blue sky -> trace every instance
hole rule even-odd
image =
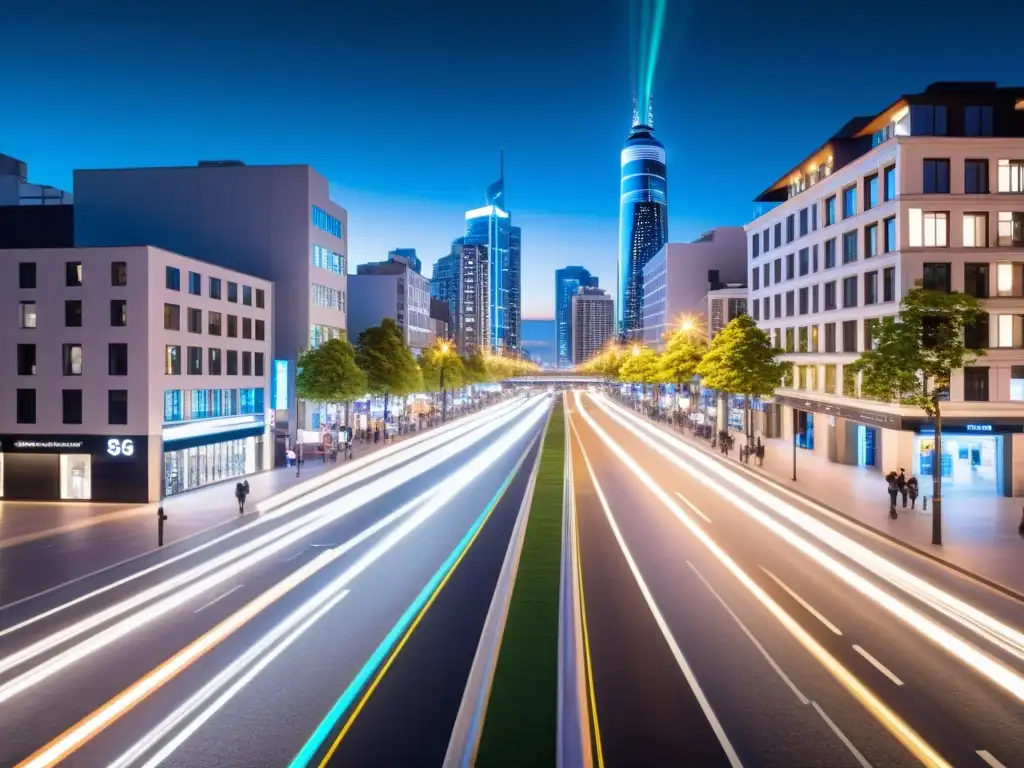
[[[550,316],[553,311],[553,271],[567,264],[582,264],[598,274],[604,287],[615,287],[619,148],[630,126],[632,75],[628,0],[521,0],[503,5],[454,0],[412,3],[381,0],[367,3],[182,1],[166,12],[120,0],[11,4],[0,11],[0,151],[26,160],[36,180],[68,188],[73,168],[195,163],[198,159],[235,158],[251,163],[309,162],[331,180],[338,201],[350,211],[350,252],[355,262],[379,259],[392,247],[416,247],[428,269],[463,228],[464,211],[482,203],[484,188],[496,177],[498,149],[505,148],[508,204],[523,231],[524,317]],[[1021,28],[1024,7],[994,0],[974,0],[967,14],[957,6],[895,0],[872,12],[862,4],[720,0],[713,4],[671,0],[655,83],[656,128],[669,153],[670,239],[690,240],[712,226],[747,222],[753,211],[751,200],[855,113],[873,112],[934,80],[985,79],[1023,86],[1018,51],[1000,30]]]

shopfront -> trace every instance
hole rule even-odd
[[[261,471],[269,466],[265,459],[267,444],[266,427],[262,416],[250,415],[164,427],[163,466],[163,495],[168,496]]]
[[[963,493],[973,495],[1006,495],[1010,443],[1013,432],[1021,432],[1020,425],[991,423],[966,423],[959,419],[943,424],[941,447],[941,460],[936,461],[934,427],[929,424],[915,424],[914,449],[914,472],[920,478],[932,478],[937,464],[940,468],[944,495]]]
[[[863,467],[877,467],[879,439],[879,432],[878,428],[869,426],[862,424],[856,424],[857,456],[857,465]]]
[[[111,503],[144,503],[148,501],[147,437],[124,435],[113,436],[37,435],[2,435],[0,439],[0,498],[7,500],[104,502]]]

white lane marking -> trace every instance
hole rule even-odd
[[[764,566],[760,566],[762,570],[797,602],[829,629],[837,635],[842,636],[841,630],[789,587]]]
[[[692,511],[709,524],[712,522],[706,515],[679,492],[675,492],[675,495]]]
[[[301,549],[288,558],[287,558],[285,562],[290,562],[303,554],[306,550],[305,548]]]
[[[735,768],[742,768],[742,763],[705,695],[690,666],[674,638],[647,585],[615,521],[575,425],[572,425],[587,469],[606,518],[646,603],[685,678],[717,737],[731,765]]]
[[[211,600],[194,611],[194,613],[198,613],[212,606],[221,600],[225,598],[244,586],[244,584],[238,584],[226,592]]]
[[[892,681],[896,686],[903,686],[903,681],[899,678],[880,662],[864,649],[858,645],[854,644],[853,649],[870,663],[874,667],[880,672]]]
[[[986,750],[978,750],[976,753],[984,762],[993,768],[1006,768],[1006,766]]]
[[[737,615],[733,611],[692,562],[687,559],[687,563],[708,589],[718,600],[768,662],[774,670],[804,705],[809,703],[808,699],[796,686]]]
[[[863,768],[872,768],[871,765],[849,739],[829,717],[817,703],[812,701],[811,703],[814,708],[834,733],[847,748],[862,767]]]

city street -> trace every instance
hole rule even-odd
[[[188,546],[157,552],[0,611],[0,765],[224,766],[317,765],[330,758],[364,764],[369,750],[380,755],[382,735],[399,725],[404,753],[443,756],[493,588],[551,400],[549,396],[513,399],[352,465],[350,471],[292,500],[279,499],[246,525],[190,539]],[[432,678],[445,681],[437,696],[425,695],[423,686]],[[375,765],[408,765],[397,752]],[[404,725],[429,716],[429,727],[411,729]]]
[[[619,766],[676,764],[786,766],[1011,766],[1024,754],[1024,735],[1018,726],[1024,685],[1024,605],[902,549],[699,449],[599,394],[567,395],[591,690],[591,713],[597,765]]]

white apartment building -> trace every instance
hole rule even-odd
[[[747,303],[748,292],[746,286],[741,284],[735,285],[729,285],[714,287],[707,292],[704,303],[705,309],[703,320],[708,340],[713,339],[729,322],[743,314],[748,314]]]
[[[436,337],[430,315],[430,280],[418,272],[408,257],[392,252],[388,261],[357,265],[357,274],[348,276],[349,285],[348,328],[354,342],[368,328],[379,325],[384,318],[394,319],[402,332],[405,343],[417,356],[434,343]]]
[[[271,466],[270,407],[273,283],[149,246],[0,250],[0,303],[11,308],[0,338],[0,443],[0,499],[148,502],[179,492],[260,471]]]
[[[988,83],[936,83],[920,94],[903,96],[879,114],[853,120],[757,199],[780,204],[747,226],[749,311],[794,365],[792,376],[765,407],[762,429],[770,437],[796,438],[797,445],[836,462],[874,467],[883,472],[901,467],[927,481],[934,463],[934,428],[921,410],[860,398],[859,382],[849,366],[871,343],[872,323],[898,312],[900,298],[919,280],[929,289],[965,292],[980,297],[988,315],[965,335],[969,346],[987,350],[971,367],[954,373],[943,413],[943,478],[949,493],[1024,495],[1024,89],[999,88]]]
[[[571,298],[571,320],[572,364],[581,365],[599,353],[613,337],[615,319],[613,298],[604,290],[596,287],[581,286]]]

